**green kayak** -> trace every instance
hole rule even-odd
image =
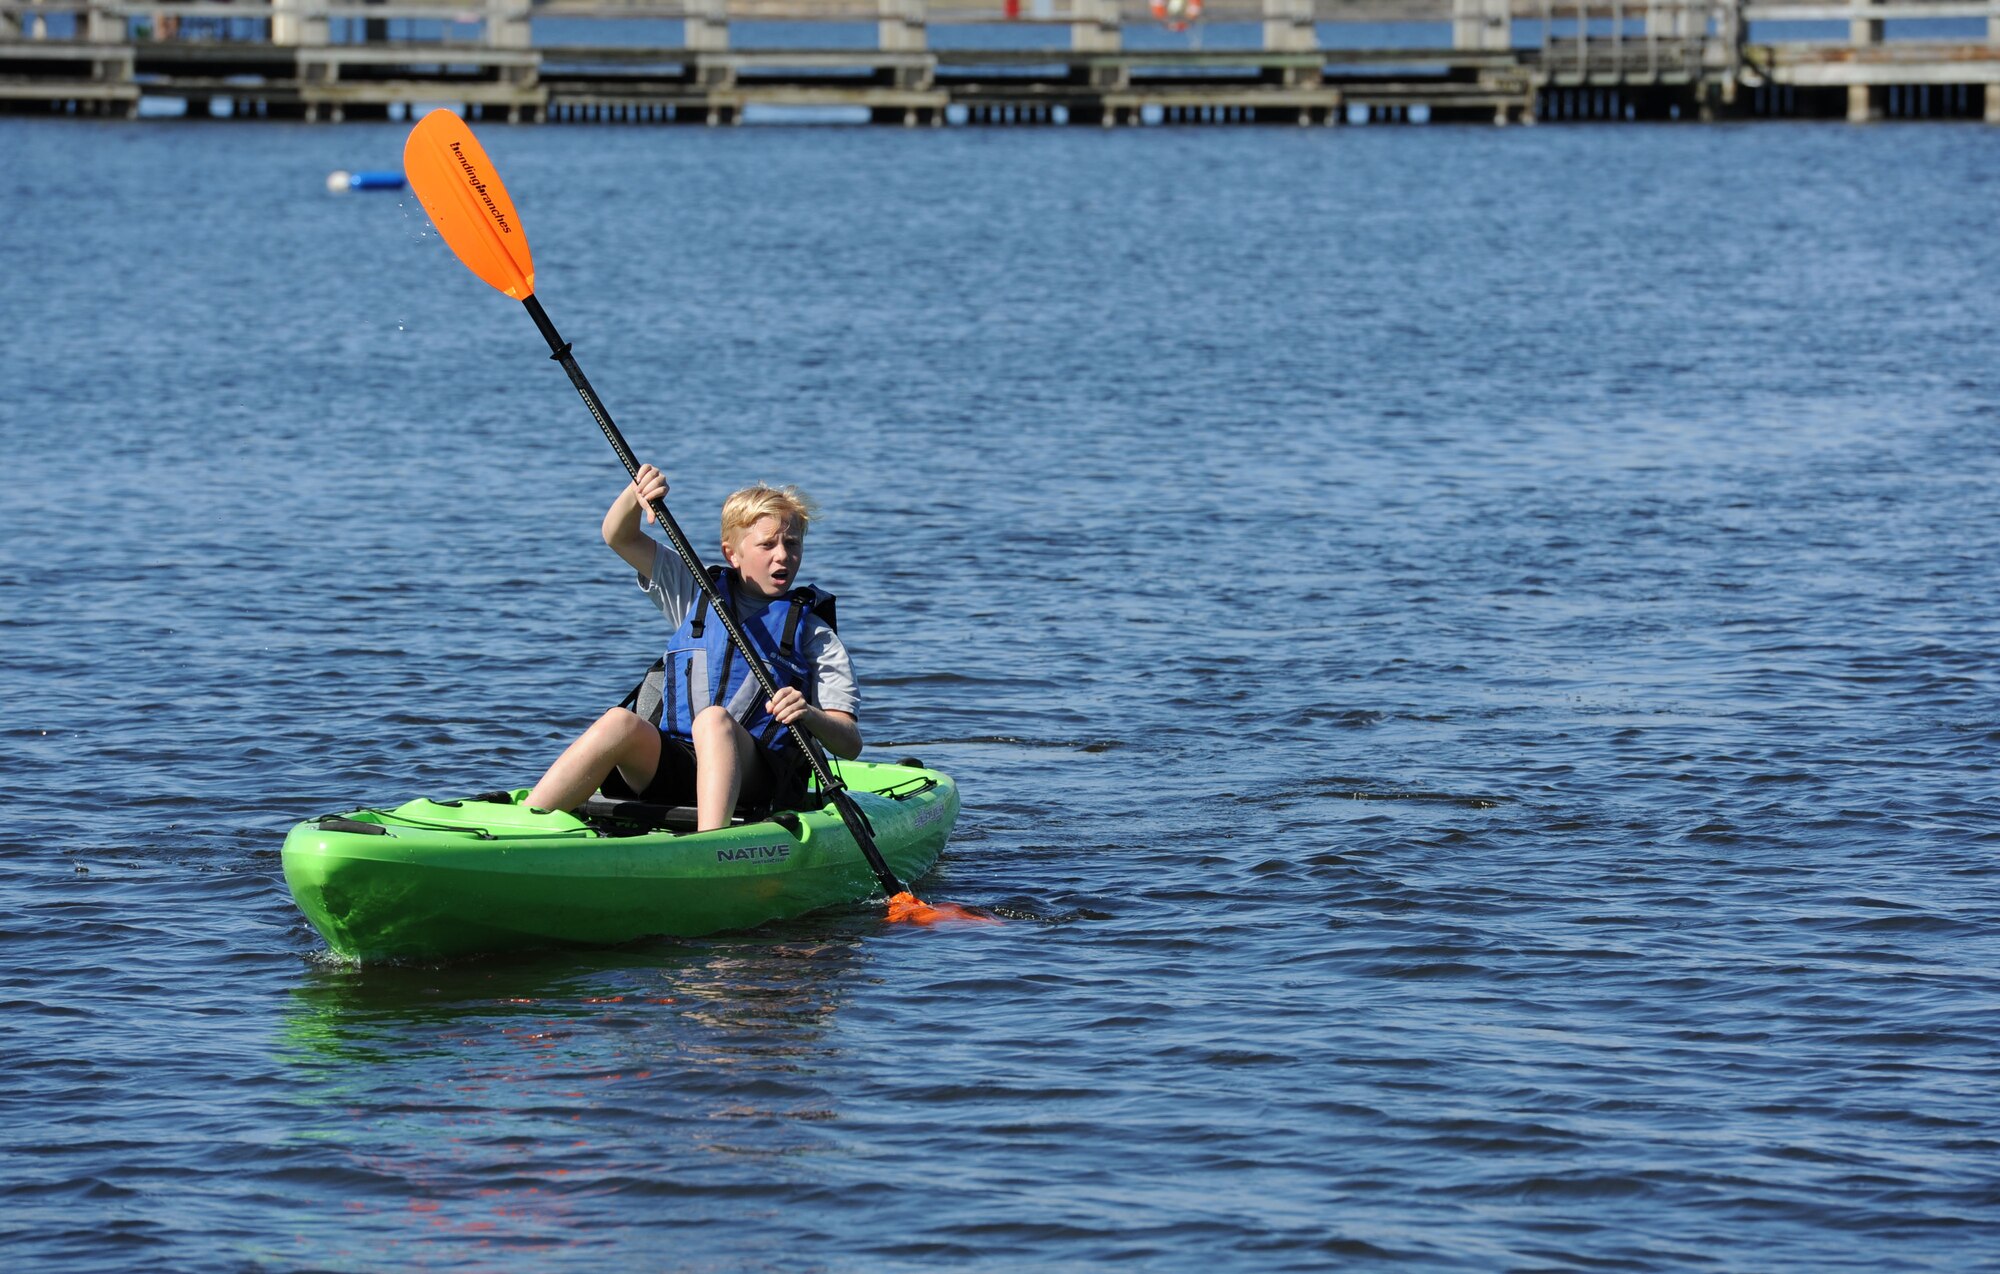
[[[390,810],[362,809],[305,821],[288,833],[282,854],[285,879],[301,910],[336,954],[357,961],[426,960],[561,944],[608,945],[651,936],[691,936],[742,928],[868,897],[879,886],[859,848],[830,805],[698,834],[691,809],[592,799],[574,815],[529,808],[526,789],[450,801],[414,800]],[[960,809],[956,786],[948,776],[915,764],[849,763],[839,771],[888,865],[903,881],[922,877],[941,853]]]

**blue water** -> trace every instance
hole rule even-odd
[[[293,821],[358,805],[524,784],[648,663],[663,634],[595,527],[622,474],[525,317],[455,264],[406,198],[323,193],[327,170],[394,166],[400,128],[0,122],[0,447],[0,769],[10,797],[0,841],[0,1244],[11,1268],[60,1270],[1221,1269],[1956,1270],[2000,1266],[2000,980],[1996,672],[2000,132],[1971,125],[1290,130],[486,129],[534,244],[543,302],[701,543],[722,493],[752,478],[799,480],[824,504],[807,573],[840,594],[871,746],[954,773],[967,807],[925,896],[1006,910],[1001,929],[891,930],[868,903],[739,935],[408,969],[334,963],[288,900],[276,850]]]

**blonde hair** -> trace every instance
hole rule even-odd
[[[803,536],[817,510],[811,499],[795,486],[772,487],[760,482],[729,495],[722,505],[721,524],[722,541],[729,545],[765,516],[775,517],[781,522],[794,522]]]

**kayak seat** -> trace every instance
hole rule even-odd
[[[618,706],[630,709],[653,724],[658,726],[663,707],[664,659],[660,658],[654,661],[641,680],[620,702]]]
[[[694,832],[698,826],[697,811],[694,806],[669,806],[634,800],[594,796],[586,800],[573,811],[577,817],[615,832],[628,831],[634,834],[655,830],[670,830],[680,832]]]
[[[614,835],[635,834],[661,830],[690,833],[698,828],[698,813],[694,806],[673,806],[597,796],[584,801],[575,811],[576,816]],[[797,833],[797,815],[788,810],[767,815],[770,820]],[[733,826],[756,820],[739,815],[731,820]]]

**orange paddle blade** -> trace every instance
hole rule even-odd
[[[528,242],[503,183],[467,124],[449,111],[436,109],[412,128],[404,149],[405,175],[435,228],[460,261],[491,286],[518,300],[526,300],[534,291],[534,270]]]
[[[996,918],[955,904],[927,904],[906,891],[892,896],[888,900],[887,920],[891,923],[907,923],[928,926],[943,922],[964,922],[986,924],[1002,923]]]

